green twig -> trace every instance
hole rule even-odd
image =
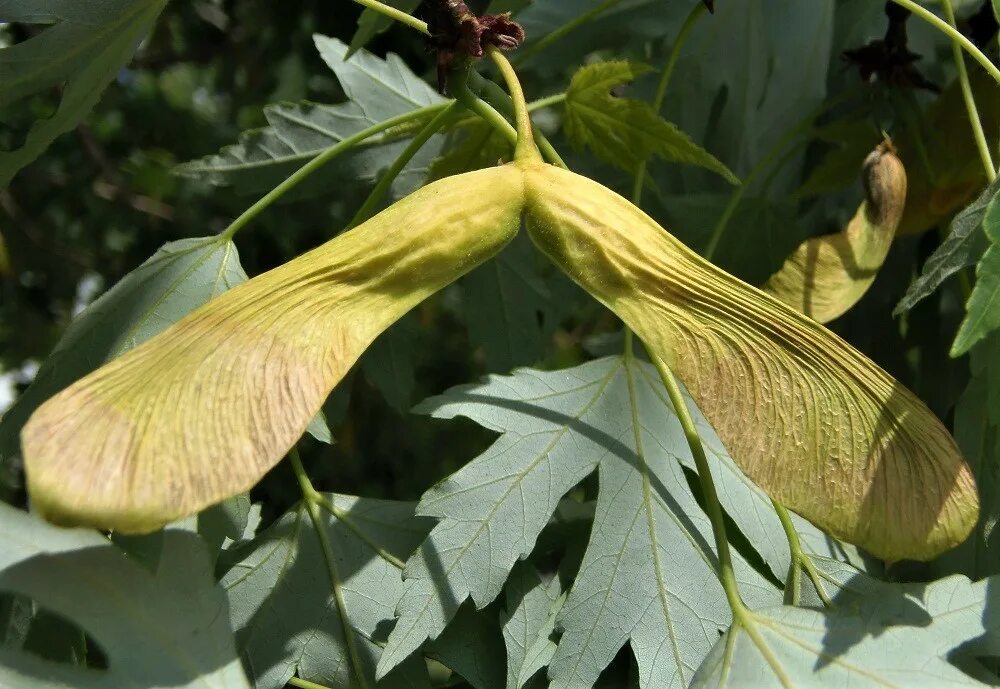
[[[972,90],[960,43],[953,38],[952,42],[953,56],[958,73],[958,78],[965,103],[972,132],[988,181],[992,183],[996,176],[996,172],[987,140],[982,125]],[[955,14],[950,0],[941,0],[941,5],[949,25],[957,29]]]
[[[699,19],[703,15],[706,8],[703,3],[697,2],[689,13],[677,35],[661,74],[652,104],[655,111],[659,113],[662,107],[672,75],[684,44]],[[643,159],[640,163],[635,178],[632,197],[633,204],[640,205],[642,191],[647,173],[648,159]]]
[[[953,41],[957,43],[975,60],[985,69],[996,82],[1000,85],[1000,69],[995,65],[967,38],[955,28],[928,10],[912,0],[892,0],[897,4],[909,10],[914,14],[930,24],[946,35]]]
[[[427,23],[416,18],[398,9],[385,4],[376,0],[353,0],[357,3],[371,10],[410,27],[424,34],[429,36],[430,32]]]
[[[231,239],[236,233],[264,210],[305,179],[335,158],[361,142],[394,127],[431,115],[448,106],[446,102],[417,109],[383,121],[339,141],[311,159],[270,191],[235,219],[219,236],[223,239]]]
[[[322,497],[314,488],[302,464],[297,448],[293,447],[288,454],[293,471],[298,481],[303,497],[303,501],[317,536],[327,567],[332,590],[344,635],[352,668],[357,684],[353,685],[361,689],[368,689],[354,635],[354,631],[349,617],[333,550],[320,511]]]
[[[459,106],[456,101],[452,101],[436,114],[412,139],[380,179],[348,225],[347,229],[352,228],[367,219],[380,202],[400,173],[430,138],[443,128],[454,115]]]
[[[551,31],[546,35],[528,47],[515,58],[514,65],[520,65],[550,45],[560,40],[580,26],[590,21],[618,4],[622,0],[606,0],[588,11],[582,13],[563,25]]]

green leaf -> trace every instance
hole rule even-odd
[[[326,494],[322,498],[333,508],[323,512],[323,526],[333,554],[333,566],[327,562],[309,516],[301,504],[274,524],[241,553],[242,559],[230,569],[220,582],[228,594],[233,627],[241,655],[246,658],[256,689],[280,689],[293,675],[329,686],[360,686],[355,673],[360,672],[368,686],[374,686],[374,671],[385,626],[391,619],[404,587],[399,561],[413,551],[425,536],[431,524],[413,516],[414,504]],[[382,689],[394,687],[429,687],[426,671],[421,658],[413,658],[377,685]],[[355,647],[360,667],[353,666],[349,643]],[[335,596],[332,581],[336,582],[341,598]]]
[[[692,688],[716,687],[765,689],[769,687],[898,687],[913,686],[956,687],[985,686],[951,664],[948,659],[961,645],[963,654],[995,654],[999,621],[990,612],[997,604],[996,582],[989,580],[973,583],[964,577],[955,576],[929,584],[899,585],[867,582],[872,594],[829,612],[785,607],[747,613],[747,620],[721,637],[691,683]]]
[[[983,255],[976,269],[976,283],[966,307],[967,314],[952,345],[951,356],[956,357],[965,353],[990,332],[1000,326],[1000,193],[998,193],[989,204],[983,216],[982,227],[992,244]]]
[[[247,278],[240,264],[235,245],[231,242],[210,237],[186,239],[166,244],[144,263],[127,275],[77,316],[67,328],[62,338],[41,367],[33,383],[0,420],[0,461],[19,453],[19,431],[35,409],[47,399],[106,362],[156,335],[188,313]]]
[[[415,382],[416,339],[418,334],[418,325],[413,313],[406,315],[378,337],[365,353],[360,364],[367,380],[380,391],[388,403],[397,411],[403,413],[407,412],[411,406]]]
[[[482,455],[424,494],[417,513],[442,519],[408,562],[404,573],[408,586],[398,606],[399,617],[379,664],[379,674],[386,673],[430,637],[435,639],[467,597],[483,608],[498,595],[515,562],[528,554],[564,494],[599,466],[600,491],[593,531],[584,561],[558,622],[565,629],[549,673],[555,687],[593,683],[624,643],[631,639],[643,686],[656,687],[683,680],[709,650],[717,625],[727,625],[730,613],[713,570],[714,555],[709,524],[692,496],[680,460],[689,450],[676,417],[641,372],[650,365],[614,356],[571,369],[547,373],[523,369],[508,377],[491,376],[484,384],[460,387],[416,407],[441,419],[463,415],[503,435]],[[738,576],[749,599],[775,600],[777,591],[739,559]]]
[[[324,105],[306,102],[273,104],[264,109],[269,127],[244,133],[236,145],[224,148],[219,154],[182,164],[174,170],[185,176],[202,178],[215,185],[231,186],[239,194],[255,194],[268,191],[304,164],[332,145],[373,125],[422,107],[443,102],[443,97],[412,72],[398,56],[390,53],[384,61],[363,49],[346,61],[348,47],[338,39],[316,34],[314,38],[319,54],[335,74],[348,99],[344,104]],[[295,194],[302,195],[328,192],[332,184],[349,187],[373,182],[396,158],[406,144],[399,131],[387,131],[337,158],[312,177]],[[392,185],[392,198],[399,198],[422,184],[443,143],[443,137],[433,137],[404,168]]]
[[[995,332],[972,348],[970,359],[970,379],[955,408],[954,432],[956,440],[973,470],[980,496],[980,517],[975,530],[969,539],[945,555],[939,563],[941,570],[947,573],[960,572],[977,579],[1000,573],[1000,544],[995,526],[1000,520],[1000,333]]]
[[[504,684],[505,670],[503,660],[505,651],[496,609],[492,606],[479,612],[468,602],[458,612],[450,625],[434,642],[427,644],[426,654],[452,669],[476,689],[497,689]]]
[[[717,173],[733,184],[739,184],[739,180],[726,166],[694,142],[674,125],[665,120],[645,101],[615,96],[612,91],[649,71],[648,66],[626,61],[614,61],[585,65],[574,74],[566,94],[565,123],[566,135],[577,148],[588,147],[602,160],[634,173],[643,161],[655,154],[668,161],[697,165]]]
[[[987,236],[981,229],[986,210],[992,200],[1000,194],[1000,178],[998,178],[972,203],[957,214],[950,225],[947,237],[926,262],[919,278],[913,282],[893,312],[895,316],[909,310],[920,301],[936,291],[946,279],[963,268],[976,264],[983,255],[988,246]]]
[[[505,587],[505,608],[502,619],[507,661],[507,676],[506,689],[520,689],[540,670],[549,664],[556,650],[556,644],[550,638],[554,631],[557,613],[565,602],[558,577],[553,577],[545,581],[531,563],[520,563],[513,569]]]
[[[390,28],[393,24],[393,20],[371,9],[365,8],[359,18],[358,26],[351,41],[348,56],[352,55],[365,46],[373,39]],[[420,0],[389,0],[386,4],[407,13],[412,13],[420,3]]]
[[[49,118],[33,122],[19,148],[0,152],[0,188],[6,187],[18,170],[39,156],[55,138],[76,126],[96,103],[105,87],[112,81],[121,65],[130,60],[139,42],[148,31],[166,4],[166,0],[109,0],[98,3],[80,3],[61,0],[0,0],[0,23],[21,22],[49,25],[44,30],[25,41],[0,50],[0,109],[5,109],[52,88],[62,87],[58,108]]]
[[[538,255],[525,235],[520,235],[493,260],[470,273],[462,282],[465,317],[471,342],[484,348],[489,371],[507,372],[518,366],[533,364],[544,356],[545,346],[539,315],[545,311],[546,304],[551,298],[548,288],[535,272],[535,263]]]
[[[233,645],[224,596],[214,584],[209,563],[196,536],[178,531],[165,534],[163,565],[154,573],[129,560],[124,553],[94,531],[59,529],[5,505],[0,505],[0,589],[36,599],[39,604],[81,626],[100,646],[108,659],[108,669],[102,672],[49,663],[8,647],[0,648],[0,685],[44,689],[77,689],[136,686],[249,688]]]

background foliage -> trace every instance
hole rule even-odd
[[[108,358],[146,339],[218,293],[338,234],[425,118],[388,129],[339,157],[230,240],[218,234],[250,204],[323,149],[377,123],[440,103],[431,49],[415,34],[349,2],[115,1],[90,5],[39,0],[36,13],[0,0],[0,46],[35,45],[40,59],[27,78],[0,49],[0,362],[7,411],[0,427],[0,534],[0,683],[39,687],[40,657],[61,663],[49,686],[104,686],[161,673],[164,685],[279,687],[302,678],[335,687],[367,682],[399,663],[377,686],[544,686],[546,671],[554,686],[756,686],[779,679],[732,619],[714,573],[715,552],[682,430],[641,352],[624,354],[617,321],[539,258],[525,238],[420,307],[385,334],[332,396],[299,447],[314,484],[324,492],[321,519],[312,521],[291,471],[281,464],[256,489],[155,536],[115,539],[54,529],[27,518],[16,432],[38,403]],[[699,416],[735,546],[739,581],[771,649],[797,677],[846,684],[862,681],[910,684],[931,674],[944,686],[998,682],[994,580],[1000,561],[991,528],[1000,510],[1000,300],[1000,203],[976,153],[948,39],[914,18],[906,26],[925,88],[894,72],[867,79],[842,55],[885,35],[883,4],[866,0],[720,0],[714,14],[700,17],[680,51],[662,110],[652,106],[657,79],[693,2],[493,1],[490,10],[515,10],[529,39],[513,56],[540,126],[572,167],[629,197],[637,168],[648,163],[641,207],[681,239],[745,281],[760,285],[803,238],[838,229],[858,207],[860,162],[886,131],[899,146],[913,191],[904,228],[871,292],[831,327],[923,398],[948,424],[977,473],[984,507],[981,528],[961,547],[930,563],[881,564],[795,520],[837,606],[825,614],[808,582],[785,581],[791,562],[783,531],[766,497],[743,477]],[[509,147],[478,120],[468,119],[431,138],[393,184],[386,203],[435,178],[509,159]],[[957,3],[962,30],[996,59],[995,7],[989,1]],[[1000,130],[997,84],[970,61],[971,78],[994,159]],[[174,634],[187,658],[175,662],[155,654]],[[119,593],[114,624],[101,616],[113,591]],[[318,545],[315,528],[326,532],[334,558]],[[112,673],[95,681],[83,665]]]

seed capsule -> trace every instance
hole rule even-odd
[[[627,200],[590,179],[546,165],[525,165],[527,230],[535,243],[575,281],[608,306],[644,341],[652,354],[662,359],[675,371],[740,468],[771,496],[837,537],[859,545],[884,559],[928,559],[964,540],[977,521],[978,499],[972,475],[948,432],[919,399],[842,339],[769,295],[736,279],[693,253]]]
[[[21,434],[32,506],[47,519],[65,525],[84,525],[134,533],[148,532],[250,488],[281,459],[301,435],[334,386],[379,334],[423,299],[499,252],[518,233],[523,203],[521,172],[509,166],[460,175],[428,185],[347,233],[214,299],[154,338],[95,371],[46,402],[34,413]]]
[[[863,167],[863,176],[866,198],[849,224],[840,232],[810,239],[802,243],[787,259],[781,269],[770,278],[762,289],[784,303],[821,323],[827,323],[849,310],[870,288],[887,256],[903,213],[907,190],[905,170],[890,144],[886,141],[868,156]]]

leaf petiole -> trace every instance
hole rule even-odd
[[[450,100],[410,111],[375,124],[336,143],[314,157],[253,204],[231,223],[220,235],[221,240],[228,240],[263,211],[312,174],[338,156],[365,140],[398,126],[435,114],[449,106]]]
[[[368,689],[351,623],[344,598],[335,556],[320,513],[322,497],[312,484],[303,466],[297,448],[293,446],[288,455],[292,469],[299,484],[303,497],[303,502],[314,528],[327,566],[330,582],[347,647],[353,673],[359,689]]]
[[[511,143],[516,145],[518,137],[516,130],[495,108],[472,92],[466,79],[459,79],[450,85],[450,91],[457,101],[467,109],[482,119]]]
[[[1000,85],[1000,69],[967,38],[955,28],[933,13],[912,0],[891,0],[897,4],[905,8],[939,30],[960,46],[989,73],[996,82]]]
[[[800,540],[789,513],[785,507],[772,499],[772,505],[783,527],[789,546],[791,561],[789,569],[789,579],[786,583],[786,604],[799,605],[800,585],[800,571],[805,571],[820,598],[826,607],[832,607],[833,604],[822,583],[820,575],[808,554],[803,551]]]
[[[460,105],[455,101],[451,101],[432,118],[412,139],[386,172],[382,176],[362,205],[348,224],[346,229],[351,229],[370,217],[372,212],[383,198],[404,167],[408,164],[430,138],[448,124],[454,117]]]
[[[428,36],[430,35],[428,24],[421,20],[396,8],[390,6],[378,0],[354,0],[354,2],[395,21],[399,22]]]
[[[972,90],[960,43],[954,39],[952,41],[953,57],[957,70],[959,82],[968,114],[969,122],[986,174],[988,182],[992,182],[996,177],[996,172]],[[956,19],[951,0],[941,0],[941,5],[949,25],[956,28]]]
[[[706,510],[712,525],[718,556],[718,575],[733,614],[734,621],[742,617],[746,609],[739,592],[732,561],[723,513],[702,441],[671,369],[658,357],[651,354],[650,357],[666,389],[667,393],[681,426],[695,462],[700,484],[704,497]]]

